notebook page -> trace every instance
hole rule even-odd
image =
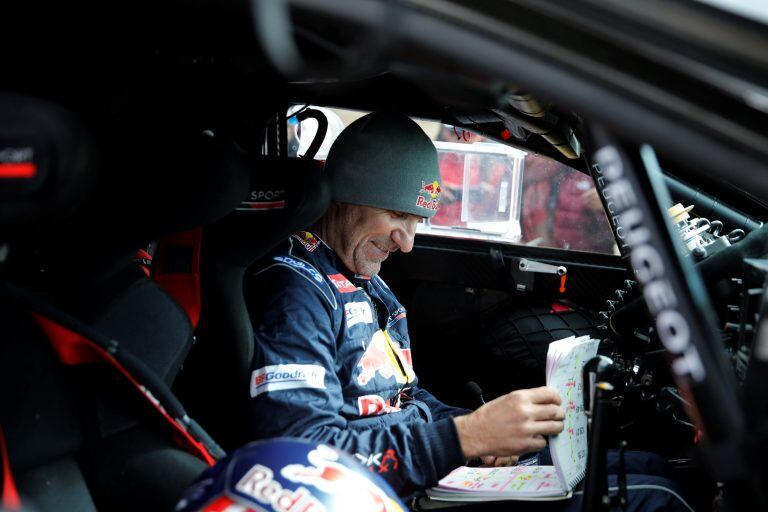
[[[562,485],[553,466],[518,466],[494,468],[470,467],[463,466],[455,470],[441,480],[436,488],[428,490],[429,496],[441,498],[455,496],[462,499],[483,498],[488,500],[519,497],[520,498],[531,498],[563,495]]]
[[[572,490],[585,475],[587,460],[587,420],[583,410],[582,370],[585,363],[596,355],[599,341],[585,336],[577,338],[571,337],[551,343],[547,358],[547,385],[559,393],[565,413],[564,430],[556,436],[550,436],[549,443],[553,462],[560,479],[563,483],[565,492]]]

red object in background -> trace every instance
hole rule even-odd
[[[466,224],[461,221],[461,202],[464,172],[464,161],[465,155],[461,155],[451,152],[439,152],[440,172],[443,193],[440,206],[435,215],[430,220],[430,224],[444,226],[463,226]]]
[[[10,463],[7,451],[6,442],[2,428],[0,425],[0,461],[2,464],[2,472],[3,476],[2,487],[0,497],[1,498],[0,505],[3,509],[12,510],[18,510],[21,506],[20,498],[11,471]]]
[[[37,173],[37,167],[34,163],[28,162],[22,163],[0,163],[0,179],[30,179],[35,177]]]
[[[202,308],[200,262],[202,228],[197,228],[186,232],[170,236],[159,241],[156,253],[155,264],[154,280],[180,304],[187,314],[194,330],[197,326]],[[182,253],[189,260],[181,262],[181,268],[170,268],[169,253],[172,249]],[[176,260],[173,264],[179,264]]]

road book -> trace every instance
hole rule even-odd
[[[596,355],[599,341],[586,336],[571,337],[551,342],[548,349],[546,367],[546,384],[559,393],[565,410],[564,431],[557,435],[549,437],[549,448],[553,462],[552,466],[518,466],[495,468],[461,466],[439,481],[438,486],[427,491],[430,499],[446,501],[543,500],[554,500],[571,498],[574,487],[584,478],[587,461],[587,419],[583,410],[582,370],[585,363]]]

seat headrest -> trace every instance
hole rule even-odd
[[[83,124],[67,109],[49,101],[26,96],[10,94],[0,94],[0,232],[4,238],[19,234],[28,235],[43,227],[50,228],[73,212],[90,191],[96,174],[95,155],[93,140]]]
[[[211,226],[206,235],[210,240],[206,244],[217,262],[246,268],[295,231],[308,227],[324,214],[331,201],[330,181],[320,163],[311,160],[258,157],[251,160],[251,187],[246,198],[235,211]]]
[[[61,234],[71,239],[84,240],[98,238],[99,243],[134,250],[148,241],[210,223],[224,216],[235,208],[247,194],[249,182],[249,166],[246,156],[232,144],[202,133],[169,132],[123,127],[115,129],[104,142],[103,161],[104,169],[92,196],[71,220]]]

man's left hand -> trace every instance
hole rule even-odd
[[[517,464],[518,460],[518,456],[504,456],[500,457],[492,456],[483,456],[481,460],[484,466],[491,467],[496,467],[513,466]]]

